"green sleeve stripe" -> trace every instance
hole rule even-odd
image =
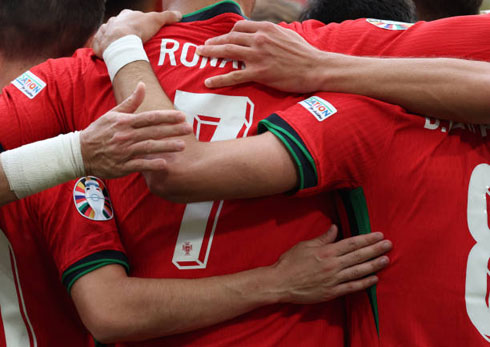
[[[87,268],[76,275],[66,286],[69,293],[71,292],[71,289],[75,282],[80,278],[87,274],[105,266],[117,264],[122,266],[125,267],[126,271],[129,272],[129,266],[127,263],[117,260],[112,259],[108,259],[108,260],[100,262],[99,262],[91,267],[87,267]]]
[[[298,189],[300,190],[304,189],[304,168],[300,160],[297,155],[293,149],[290,145],[288,141],[284,138],[282,134],[275,129],[270,128],[269,131],[273,134],[280,139],[280,140],[286,147],[292,156],[298,168],[299,176],[299,180],[300,184]]]
[[[71,268],[64,272],[62,276],[62,281],[64,281],[67,276],[74,272],[86,267],[103,262],[108,263],[106,262],[111,262],[118,263],[122,265],[127,268],[127,271],[129,271],[129,265],[125,262],[116,259],[112,259],[108,258],[110,259],[99,259],[92,261],[87,262],[77,266]]]
[[[318,181],[318,174],[315,162],[313,158],[307,148],[293,135],[284,129],[265,119],[259,123],[264,126],[271,132],[275,135],[278,136],[288,149],[293,157],[294,157],[299,169],[300,173],[300,189],[303,189],[305,185],[303,168],[299,159],[292,148],[289,144],[286,139],[279,135],[279,133],[286,136],[290,140],[293,142],[302,153],[308,161],[314,170],[315,175]]]

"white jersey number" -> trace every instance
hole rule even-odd
[[[253,121],[254,105],[248,97],[228,96],[213,94],[200,94],[177,91],[174,102],[176,107],[187,114],[187,122],[193,125],[197,138],[202,141],[215,141],[228,140],[247,136]],[[179,269],[202,269],[206,268],[218,219],[223,205],[223,200],[214,202],[204,202],[187,204],[183,217],[173,257],[173,264]]]
[[[467,221],[469,230],[476,242],[469,254],[467,266],[466,286],[465,295],[467,313],[475,327],[486,340],[490,343],[490,231],[489,224],[488,209],[490,198],[490,165],[484,164],[480,164],[474,170],[470,180],[468,196],[467,217]]]
[[[30,346],[30,342],[28,328],[31,333],[33,340],[33,347],[37,346],[36,338],[28,317],[25,307],[20,286],[15,258],[10,243],[4,234],[0,229],[0,309],[6,341],[6,347],[21,347]],[[25,315],[26,321],[23,320],[22,311]],[[17,296],[16,282],[19,293]]]

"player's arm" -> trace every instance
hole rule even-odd
[[[289,191],[297,187],[298,175],[294,161],[282,143],[272,133],[268,132],[261,135],[237,140],[207,143],[197,141],[193,135],[182,138],[186,144],[186,150],[179,154],[164,155],[168,165],[165,171],[144,174],[151,191],[165,198],[176,202],[199,201],[228,198],[245,198],[270,195]],[[140,80],[146,84],[148,95],[137,110],[142,111],[159,109],[174,110],[174,105],[165,94],[150,65],[141,54],[142,47],[141,42],[134,41],[135,37],[126,35],[135,33],[141,36],[139,27],[145,27],[152,22],[152,17],[141,13],[127,11],[102,27],[94,38],[94,53],[104,57],[113,81],[114,93],[118,102],[126,97]],[[117,55],[120,51],[123,46],[127,60],[121,60]],[[150,33],[144,37],[151,37]],[[154,26],[154,30],[160,27]],[[137,57],[135,62],[133,57]]]
[[[0,205],[28,196],[86,174],[107,178],[119,177],[133,172],[161,170],[167,166],[163,158],[142,158],[146,154],[180,151],[185,147],[181,140],[167,140],[168,136],[183,135],[192,131],[181,114],[155,111],[136,114],[132,114],[141,103],[144,97],[144,86],[139,86],[124,102],[100,118],[80,133],[71,133],[3,152],[0,156]]]
[[[341,295],[364,289],[377,282],[377,277],[370,274],[380,270],[388,264],[388,257],[378,257],[391,249],[391,242],[382,240],[382,234],[376,233],[333,243],[338,233],[334,227],[318,238],[300,243],[282,255],[276,264],[230,275],[199,279],[144,279],[128,277],[123,267],[116,265],[106,266],[85,275],[76,281],[71,290],[71,294],[84,324],[98,341],[108,343],[120,341],[136,341],[195,330],[227,320],[265,305],[280,303],[313,304],[330,300]]]
[[[434,116],[438,118],[475,123],[490,123],[490,63],[466,60],[441,58],[403,58],[399,59],[383,58],[355,57],[321,51],[308,43],[299,34],[271,23],[243,21],[236,24],[232,31],[228,34],[208,40],[207,44],[198,49],[198,53],[205,56],[220,57],[240,60],[245,62],[246,66],[245,70],[232,72],[225,75],[213,77],[205,81],[208,87],[215,88],[253,81],[286,91],[304,93],[320,91],[345,92],[364,95],[402,106],[415,113]]]

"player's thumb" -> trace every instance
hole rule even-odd
[[[114,109],[114,111],[124,113],[134,113],[142,103],[144,99],[145,95],[145,85],[143,82],[139,82],[132,94],[117,106]]]
[[[321,246],[326,245],[332,243],[336,240],[338,233],[338,229],[336,225],[332,225],[329,230],[315,239],[311,240],[317,244],[315,245]]]

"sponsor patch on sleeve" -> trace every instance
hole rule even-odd
[[[73,192],[74,204],[79,213],[85,218],[96,221],[107,221],[113,219],[113,207],[107,190],[102,180],[96,177],[89,176],[80,178],[75,184]]]
[[[400,30],[406,30],[411,27],[413,23],[400,22],[396,21],[384,20],[375,19],[371,18],[367,18],[366,21],[371,24],[379,28],[387,30],[391,30],[395,31]]]
[[[12,84],[16,87],[30,99],[34,98],[46,87],[46,83],[41,79],[28,70],[20,76],[15,79]]]
[[[323,121],[330,117],[336,113],[337,113],[337,109],[333,105],[319,97],[315,96],[311,97],[298,103],[302,106],[307,110],[314,116],[316,117],[319,122]]]

